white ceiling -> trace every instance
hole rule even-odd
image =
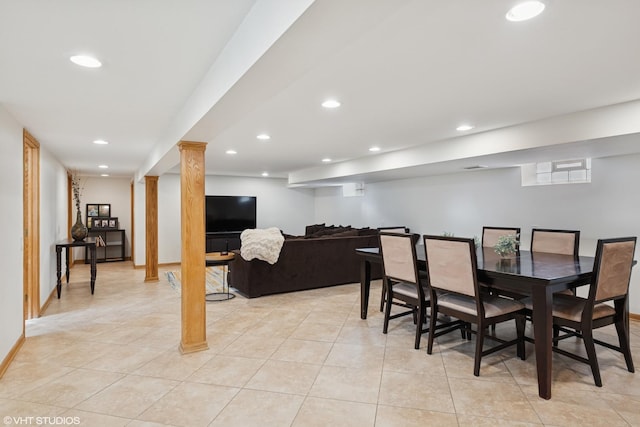
[[[130,176],[175,170],[176,157],[175,143],[180,139],[207,142],[206,173],[257,177],[264,171],[297,184],[393,179],[428,173],[447,173],[479,162],[498,168],[539,159],[588,154],[602,156],[640,152],[640,120],[611,120],[608,115],[571,114],[593,109],[602,112],[616,104],[640,101],[639,2],[635,0],[546,0],[547,10],[534,20],[514,24],[503,19],[513,0],[354,0],[114,1],[63,0],[54,2],[8,0],[0,3],[0,103],[67,167],[98,175],[97,164],[109,163],[111,175]],[[68,62],[68,55],[83,51],[95,53],[106,65],[100,70],[81,69]],[[343,103],[338,110],[324,110],[319,103],[331,95]],[[454,128],[464,121],[477,126],[463,137]],[[512,140],[495,145],[503,128],[519,130],[510,134]],[[94,146],[92,139],[109,139],[110,146]],[[256,140],[257,133],[271,134],[269,143]],[[548,130],[535,134],[532,123],[541,123]],[[367,151],[372,144],[383,148],[377,155]],[[332,157],[334,164],[322,165],[322,157]],[[223,154],[228,148],[239,152],[234,156]],[[606,132],[598,124],[607,116]]]

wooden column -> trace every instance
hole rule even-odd
[[[206,338],[206,308],[205,261],[205,190],[204,186],[205,170],[204,155],[207,143],[182,141],[178,144],[181,158],[181,241],[182,245],[181,258],[181,317],[182,331],[180,349],[181,353],[189,353],[208,349]]]
[[[145,176],[145,234],[146,238],[145,261],[145,282],[154,281],[159,281],[158,272],[158,176]]]

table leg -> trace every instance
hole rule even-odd
[[[89,248],[91,271],[91,294],[93,295],[94,293],[96,277],[97,269],[97,260],[96,247],[97,246],[93,245],[89,247]]]
[[[57,298],[60,299],[61,291],[61,267],[62,269],[61,262],[61,255],[62,247],[58,246],[56,246],[56,266],[57,282],[56,286],[57,292]]]
[[[69,284],[70,274],[70,266],[69,268],[70,262],[70,249],[69,247],[65,247],[65,251],[66,269],[65,273],[66,277],[66,283]]]
[[[539,396],[545,399],[551,399],[552,363],[552,292],[546,287],[543,286],[539,287],[535,287],[532,291],[533,321],[538,382],[539,392]]]
[[[371,274],[371,262],[365,259],[361,259],[361,269],[360,273],[361,279],[361,319],[366,319],[367,317],[368,306],[370,290]]]

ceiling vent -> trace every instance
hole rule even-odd
[[[468,166],[463,168],[463,169],[468,170],[472,170],[488,168],[488,166],[484,165],[474,165],[472,166]]]

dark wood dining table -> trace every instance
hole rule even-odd
[[[521,251],[506,260],[496,254],[492,248],[480,248],[477,253],[478,279],[490,287],[532,297],[533,321],[539,396],[545,399],[551,399],[552,361],[552,295],[556,292],[590,283],[594,262],[594,257],[572,257],[574,256]],[[371,264],[382,262],[378,248],[360,248],[355,251],[361,257],[361,318],[366,320],[371,278]],[[420,246],[417,251],[419,268],[426,269],[424,247]]]

